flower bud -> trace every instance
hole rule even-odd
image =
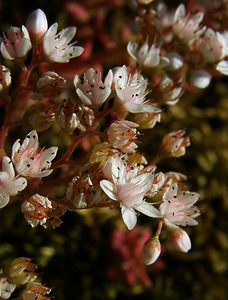
[[[29,15],[27,20],[26,22],[26,26],[31,36],[32,40],[36,41],[34,42],[39,42],[43,36],[46,32],[48,28],[48,24],[47,19],[45,13],[40,9],[36,9],[38,10],[35,10]]]
[[[170,232],[170,238],[171,246],[175,249],[182,252],[186,253],[187,252],[191,249],[191,241],[187,233],[182,229],[178,227],[179,228],[172,229]]]
[[[14,259],[11,263],[9,267],[8,276],[9,278],[11,283],[18,284],[25,284],[32,281],[36,279],[37,275],[35,271],[37,269],[37,265],[31,262],[31,259],[24,257],[21,257]]]
[[[11,82],[11,75],[10,70],[3,65],[0,65],[0,92],[4,89],[8,88],[10,86]]]
[[[15,284],[9,283],[6,277],[1,277],[0,280],[0,299],[6,299],[10,298],[12,293],[14,290],[16,286]]]
[[[158,237],[153,237],[152,239],[146,242],[144,246],[141,254],[142,260],[145,265],[149,265],[154,263],[158,258],[161,252],[161,245]]]
[[[185,131],[186,130],[177,130],[179,131],[172,132],[164,136],[161,146],[161,150],[164,155],[167,156],[179,157],[184,155],[186,147],[190,145],[190,140],[188,136],[184,137]]]
[[[139,124],[140,128],[145,129],[149,129],[153,128],[156,124],[158,122],[160,122],[161,118],[161,113],[155,113],[146,112],[142,113],[139,113],[134,115],[134,118],[135,122]]]
[[[31,282],[33,283],[28,283],[28,284],[24,290],[23,290],[21,294],[21,298],[19,299],[27,300],[36,299],[45,300],[49,300],[52,298],[50,297],[45,296],[51,292],[51,288],[49,288],[45,286],[38,282]]]

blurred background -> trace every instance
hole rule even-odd
[[[196,93],[185,93],[177,104],[165,108],[161,122],[154,129],[146,131],[142,136],[140,148],[149,157],[153,155],[165,134],[185,127],[192,143],[184,157],[165,159],[158,164],[158,169],[165,172],[176,171],[187,175],[190,190],[199,192],[201,196],[199,206],[203,214],[198,218],[199,226],[187,229],[192,241],[192,249],[187,255],[169,250],[165,243],[165,234],[161,237],[164,247],[161,257],[154,265],[146,267],[140,263],[139,258],[142,246],[154,229],[150,220],[141,216],[137,227],[132,231],[126,231],[121,219],[119,210],[101,209],[80,211],[76,213],[66,213],[62,219],[62,225],[57,229],[32,228],[24,221],[19,203],[12,203],[0,211],[0,263],[2,267],[15,257],[22,256],[31,257],[40,266],[39,271],[42,277],[42,282],[53,289],[52,295],[59,300],[143,299],[176,300],[183,299],[224,300],[228,299],[227,279],[228,246],[227,227],[228,195],[228,92],[227,77],[215,78],[207,89]],[[11,0],[12,1],[0,1],[1,33],[10,25],[19,26],[24,25],[29,12],[40,7],[46,14],[50,25],[57,21],[60,27],[72,25],[77,27],[77,39],[79,44],[86,48],[81,58],[74,60],[69,64],[57,65],[56,69],[69,79],[76,73],[80,74],[90,66],[105,70],[114,66],[120,66],[129,62],[126,46],[128,41],[135,39],[138,29],[135,19],[137,13],[133,1],[113,0],[62,1],[58,0],[24,2]],[[181,1],[172,1],[172,6],[176,7]]]

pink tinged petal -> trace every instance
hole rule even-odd
[[[123,203],[124,206],[129,207],[135,206],[141,204],[142,200],[143,202],[144,193],[141,192],[140,186],[130,183],[125,183],[127,184],[119,185],[118,184],[117,193],[117,200]]]
[[[181,192],[179,193],[178,194],[178,200],[183,202],[186,208],[188,208],[195,204],[198,200],[200,196],[200,194],[193,192],[195,193],[191,192]]]
[[[173,200],[173,198],[175,198],[177,194],[178,189],[178,185],[175,183],[176,184],[172,184],[166,192],[164,193],[163,198],[165,200],[171,200],[169,199]]]
[[[216,67],[216,70],[221,73],[225,75],[228,75],[228,60],[224,60],[220,62],[219,62]]]
[[[8,204],[10,198],[9,195],[5,194],[0,191],[0,208],[2,208]]]
[[[105,192],[107,196],[113,200],[117,200],[116,195],[114,191],[114,187],[113,183],[112,183],[109,181],[105,180],[101,180],[100,182],[100,186],[104,192]]]
[[[145,201],[143,201],[140,205],[136,206],[134,206],[134,209],[138,211],[147,216],[155,218],[161,218],[162,216],[159,210],[156,209],[152,204]]]
[[[17,193],[25,189],[27,185],[27,180],[25,178],[21,177],[12,182],[10,186],[8,187],[9,189],[9,195],[13,196],[19,194]]]
[[[2,42],[1,45],[1,53],[4,58],[9,60],[13,60],[15,59],[15,55],[12,54],[14,53],[9,53],[9,52],[5,46],[4,42]]]
[[[142,192],[146,193],[151,187],[152,186],[153,174],[149,173],[145,173],[141,174],[135,177],[131,180],[131,184],[132,183],[139,185],[140,185],[140,186],[142,190]]]
[[[3,157],[2,166],[2,171],[8,173],[9,177],[11,180],[15,177],[15,173],[12,161],[11,160],[9,157]]]
[[[125,207],[126,206],[122,206],[121,209],[122,217],[124,222],[129,230],[132,230],[135,226],[137,222],[137,217],[135,212],[134,209]]]

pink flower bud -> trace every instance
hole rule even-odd
[[[159,240],[158,237],[153,237],[152,239],[146,242],[143,248],[141,255],[143,263],[147,265],[153,264],[158,258],[161,252],[161,245]]]
[[[38,43],[46,32],[48,28],[48,24],[47,19],[45,13],[40,9],[36,9],[38,10],[34,10],[29,16],[26,23],[26,26],[30,34],[32,39]]]
[[[179,228],[176,228],[171,231],[171,238],[170,240],[173,247],[177,250],[185,253],[189,251],[191,248],[191,241],[188,235],[183,229]]]

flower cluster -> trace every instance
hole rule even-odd
[[[167,242],[179,251],[188,252],[191,247],[191,241],[186,231],[181,227],[198,225],[196,219],[200,214],[200,209],[195,205],[201,195],[188,189],[185,175],[174,171],[164,172],[158,168],[158,162],[165,158],[177,159],[185,154],[191,140],[184,129],[176,129],[171,132],[167,129],[153,158],[152,152],[147,158],[140,139],[143,135],[153,142],[153,135],[148,132],[162,119],[164,107],[168,105],[175,105],[183,94],[187,91],[204,88],[208,86],[214,73],[227,75],[228,36],[226,32],[218,32],[204,25],[204,13],[189,11],[182,4],[174,11],[170,11],[162,2],[158,5],[153,1],[138,0],[138,6],[150,10],[151,19],[141,15],[142,32],[140,41],[130,41],[126,47],[129,54],[129,62],[123,62],[108,69],[102,70],[94,66],[68,77],[58,71],[58,65],[78,58],[84,50],[73,41],[77,28],[73,26],[58,31],[58,24],[55,23],[49,27],[45,13],[39,9],[32,12],[22,28],[12,27],[8,29],[1,40],[0,51],[6,64],[10,60],[12,65],[21,67],[21,72],[19,77],[4,65],[0,67],[0,100],[5,112],[5,117],[0,134],[2,168],[0,174],[0,208],[6,207],[12,197],[21,201],[21,210],[27,223],[34,227],[39,225],[56,227],[61,224],[60,218],[68,211],[72,212],[93,208],[120,208],[120,218],[115,216],[114,222],[120,221],[131,232],[143,218],[157,228],[155,235],[147,234],[147,241],[143,238],[132,265],[137,265],[136,258],[140,261],[139,265],[150,265],[158,259],[162,249],[160,239],[161,230],[166,230]],[[0,297],[7,300],[17,284],[27,284],[21,295],[21,299],[49,299],[48,294],[51,290],[34,280],[36,276],[34,264],[29,260],[22,258],[12,263],[8,275],[0,278]],[[25,126],[28,132],[23,141],[14,137],[23,133]],[[116,243],[120,256],[127,257],[128,249],[123,255],[120,244]],[[39,145],[38,132],[42,140],[41,144],[57,145],[46,148]],[[142,275],[142,281],[149,285],[146,276]],[[9,156],[9,146],[14,138]],[[126,238],[119,237],[122,244]],[[59,148],[58,159],[54,161]],[[129,270],[127,277],[133,276]]]

